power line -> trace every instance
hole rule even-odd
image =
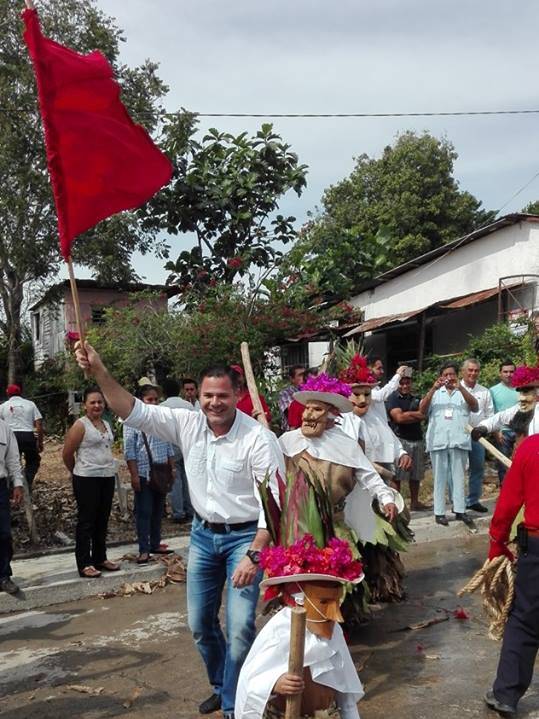
[[[517,109],[513,110],[481,110],[473,111],[399,112],[355,113],[212,113],[194,112],[195,116],[204,117],[254,118],[365,118],[419,117],[448,117],[471,116],[489,116],[520,115],[539,114],[539,109]],[[179,113],[165,113],[165,116],[172,117]]]

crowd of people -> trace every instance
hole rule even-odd
[[[431,509],[419,499],[427,452],[432,466],[435,522],[447,527],[447,498],[457,520],[472,525],[469,512],[488,513],[481,501],[485,467],[484,435],[492,434],[501,452],[510,457],[514,444],[536,431],[539,371],[501,362],[498,383],[489,389],[479,383],[481,364],[474,358],[443,364],[433,385],[422,398],[414,395],[412,368],[402,365],[385,385],[382,359],[356,356],[335,377],[297,365],[289,369],[289,385],[278,395],[280,437],[260,423],[240,365],[210,367],[197,381],[167,379],[160,387],[144,376],[133,394],[121,387],[112,377],[93,348],[87,344],[77,350],[78,363],[97,384],[84,392],[83,415],[73,423],[65,438],[63,460],[72,477],[74,495],[77,503],[76,562],[81,577],[93,578],[120,568],[107,557],[106,536],[118,464],[112,455],[113,429],[103,417],[106,405],[122,422],[124,453],[135,497],[134,509],[140,564],[168,550],[161,545],[161,525],[167,492],[175,520],[192,522],[187,573],[188,622],[213,692],[198,708],[202,715],[222,709],[224,719],[283,717],[286,698],[309,688],[302,714],[355,719],[362,689],[334,624],[342,619],[339,603],[354,611],[372,595],[380,574],[396,568],[388,598],[402,598],[399,553],[385,541],[376,546],[385,526],[404,543],[409,535],[401,485],[409,483],[410,510]],[[17,386],[9,386],[9,400],[0,407],[0,591],[17,591],[10,577],[9,484],[14,484],[13,500],[22,500],[20,454],[25,454],[25,482],[31,488],[44,438],[40,413]],[[282,606],[310,605],[307,622],[314,657],[323,656],[332,640],[346,672],[337,669],[326,682],[306,668],[300,678],[282,670],[282,658],[272,651],[268,632],[260,636],[255,655],[249,654],[256,636],[255,615],[263,569]],[[509,676],[507,649],[489,705],[516,706],[519,696],[501,688],[503,670]],[[254,703],[249,686],[261,656],[266,656],[269,684]],[[303,505],[290,503],[293,482],[302,486],[297,495],[316,499],[303,523],[289,520]],[[289,514],[286,538],[275,531],[285,512]],[[496,540],[495,551],[505,552],[507,540],[505,528]],[[294,563],[276,568],[289,547],[294,551]],[[505,467],[499,467],[499,481],[515,485],[514,474],[505,479]],[[273,421],[267,402],[258,396],[267,422]],[[219,616],[224,591],[226,595],[224,631]],[[524,692],[531,679],[529,665],[519,691]],[[289,627],[290,615],[285,613],[275,627]],[[311,523],[313,536],[297,531]],[[333,552],[340,558],[329,564],[326,557]],[[315,518],[329,504],[331,514]],[[319,531],[318,550],[312,542]],[[357,592],[364,583],[371,591]]]

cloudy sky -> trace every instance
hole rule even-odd
[[[99,6],[116,19],[128,38],[122,49],[122,61],[134,66],[148,57],[160,63],[160,75],[171,88],[165,105],[170,112],[182,107],[199,112],[307,113],[394,112],[539,109],[537,35],[539,4],[533,0],[484,0],[447,2],[419,0],[270,0],[263,3],[258,0],[97,0]],[[494,117],[346,119],[274,119],[275,128],[309,167],[308,187],[301,198],[287,197],[280,208],[301,220],[318,204],[324,188],[347,175],[353,167],[353,157],[365,153],[375,157],[403,130],[427,131],[452,140],[459,155],[455,170],[460,186],[476,195],[489,210],[504,207],[501,214],[521,209],[526,203],[539,198],[539,177],[513,201],[509,199],[539,171],[539,115]],[[200,124],[232,132],[255,131],[262,120],[217,118]],[[167,277],[159,262],[136,261],[137,272],[155,283]],[[173,256],[192,242],[187,238],[173,238]]]

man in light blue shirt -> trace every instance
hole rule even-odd
[[[499,370],[499,374],[500,382],[490,388],[495,413],[501,412],[514,406],[519,401],[519,394],[512,386],[511,379],[515,371],[515,365],[511,360],[507,360],[500,363]],[[501,452],[506,456],[510,457],[512,453],[515,439],[515,434],[508,426],[504,426],[497,434],[496,443]],[[501,462],[497,462],[498,468],[498,475],[500,484],[503,482],[507,469]]]
[[[448,527],[448,520],[445,514],[445,492],[447,486],[451,495],[455,517],[468,525],[473,525],[473,520],[465,513],[465,470],[471,445],[471,438],[465,427],[469,423],[470,413],[478,411],[478,401],[457,379],[458,367],[456,363],[450,361],[443,364],[440,370],[440,374],[427,394],[420,402],[419,411],[428,417],[428,425],[426,437],[426,448],[431,458],[434,486],[434,511],[436,523]]]

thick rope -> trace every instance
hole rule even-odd
[[[458,593],[459,597],[466,593],[472,593],[480,588],[484,610],[490,620],[489,629],[489,637],[498,641],[502,638],[506,622],[514,600],[514,574],[513,565],[509,557],[499,556],[491,560],[487,559],[482,567]]]

